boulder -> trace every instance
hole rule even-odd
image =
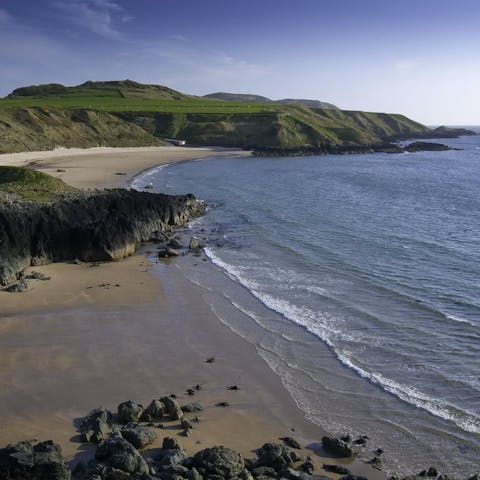
[[[108,410],[101,408],[92,411],[83,419],[80,425],[80,430],[82,437],[82,441],[89,442],[99,443],[107,438],[112,431],[112,415]]]
[[[352,457],[355,453],[352,447],[342,440],[332,437],[323,436],[322,440],[322,444],[324,449],[328,452],[339,457]]]
[[[291,452],[283,445],[272,443],[265,443],[257,452],[258,459],[257,461],[257,465],[270,467],[277,471],[281,471],[291,466],[293,462],[292,452]]]
[[[169,247],[175,249],[177,249],[182,248],[182,244],[180,240],[177,238],[173,238],[169,241],[168,246]]]
[[[301,449],[301,445],[295,439],[291,437],[283,437],[279,439],[282,440],[286,446],[296,449]]]
[[[70,480],[71,474],[63,458],[60,446],[52,441],[46,441],[34,445],[30,442],[19,442],[0,449],[0,478],[8,480]]]
[[[162,449],[159,454],[159,465],[164,466],[176,465],[180,464],[187,458],[186,454],[183,450],[179,449]]]
[[[101,443],[97,449],[95,456],[97,460],[108,467],[121,470],[130,474],[139,473],[148,473],[149,469],[147,464],[143,458],[133,446],[119,434],[114,434],[106,440]]]
[[[331,464],[323,464],[323,469],[326,471],[343,475],[350,475],[351,473],[349,469],[345,467],[337,465]]]
[[[182,410],[180,406],[176,400],[170,397],[166,396],[160,399],[160,401],[164,404],[165,408],[165,412],[174,420],[180,420],[182,419],[184,415]]]
[[[184,412],[189,413],[198,412],[203,410],[203,406],[200,404],[196,402],[192,402],[194,403],[187,404],[182,406],[181,409]]]
[[[164,437],[162,445],[162,449],[167,450],[182,450],[182,446],[179,440],[175,438],[169,437]]]
[[[129,425],[121,430],[121,434],[128,442],[132,444],[135,448],[140,449],[152,443],[157,439],[157,435],[154,429],[136,424],[137,425]]]
[[[119,421],[123,423],[138,422],[143,412],[143,407],[131,401],[121,403],[118,407],[118,415]]]
[[[200,248],[200,244],[199,244],[197,239],[194,237],[192,237],[188,245],[188,249],[191,250],[197,250]]]
[[[18,283],[15,283],[6,288],[5,291],[12,293],[22,293],[27,291],[30,290],[30,285],[25,279],[21,279]]]
[[[150,416],[151,419],[161,419],[164,413],[165,407],[163,403],[159,400],[152,400],[152,401],[147,407],[144,412],[145,414]]]
[[[216,446],[199,451],[194,457],[193,462],[194,466],[200,470],[205,472],[210,475],[219,475],[228,478],[236,477],[243,471],[245,466],[243,458],[240,454],[228,448],[221,446]]]

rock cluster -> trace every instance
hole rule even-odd
[[[153,424],[152,420],[180,421],[182,427],[187,420],[182,412],[202,410],[201,404],[193,404],[181,407],[173,396],[167,396],[152,401],[146,408],[131,401],[121,403],[114,414],[102,408],[94,410],[81,420],[78,425],[83,441],[97,444],[93,459],[85,463],[79,462],[71,472],[66,464],[58,445],[50,441],[34,444],[30,442],[20,442],[0,450],[0,480],[330,480],[327,476],[315,475],[315,467],[310,456],[305,458],[300,455],[302,446],[293,437],[281,437],[282,443],[266,443],[256,451],[256,458],[243,458],[241,454],[229,448],[219,445],[202,449],[192,456],[187,454],[178,438],[167,436],[163,438],[161,448],[144,450],[158,438],[154,427],[163,428],[161,424]],[[322,437],[322,445],[328,454],[349,458],[368,443],[368,437],[363,436],[353,440],[349,435],[341,438]],[[364,477],[353,475],[347,467],[330,464],[322,466],[324,471],[340,475],[339,480],[368,480]],[[406,477],[402,480],[447,480],[434,467],[413,476]],[[468,480],[479,480],[478,474]],[[381,455],[383,451],[376,449],[376,454]],[[389,480],[401,480],[395,476]]]

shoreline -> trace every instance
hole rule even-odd
[[[152,274],[147,252],[156,249],[153,244],[128,259],[99,265],[52,264],[34,269],[53,277],[49,282],[36,281],[31,292],[19,294],[0,293],[0,301],[2,305],[0,351],[10,359],[0,365],[0,379],[5,387],[1,395],[2,414],[5,424],[0,435],[0,445],[26,438],[53,439],[61,444],[70,461],[78,457],[80,445],[71,439],[76,435],[72,420],[101,405],[113,409],[116,404],[129,399],[143,403],[174,390],[179,393],[191,384],[202,383],[211,384],[200,394],[210,406],[205,414],[205,423],[199,427],[202,445],[222,443],[245,454],[267,441],[278,441],[279,435],[286,435],[295,427],[295,437],[309,445],[318,445],[325,432],[308,420],[275,374],[251,344],[222,324],[202,298],[201,288],[192,284],[168,261],[160,265],[162,272],[160,281]],[[98,166],[98,155],[92,152],[69,156],[62,151],[53,158],[35,158],[35,151],[10,160],[16,162],[35,162],[35,168],[49,172],[62,168],[67,172],[55,172],[67,182],[89,187],[114,186],[120,165],[114,161]],[[102,156],[118,156],[122,152],[122,183],[134,181],[139,165],[147,165],[143,170],[172,162],[172,158],[159,160],[158,153],[166,153],[165,147],[152,148],[156,151],[143,153],[146,157],[138,161],[139,149],[102,151]],[[189,158],[174,156],[173,161],[184,161],[211,156],[232,156],[232,150],[195,149],[189,151]],[[385,474],[373,469],[359,460],[345,461],[351,469],[372,479],[385,478]],[[205,357],[218,354],[218,370],[212,378],[212,369],[205,366]],[[232,408],[220,409],[212,405],[227,398],[232,399]],[[240,392],[228,392],[225,387],[236,382],[241,386]],[[314,459],[318,466],[333,460],[314,454]],[[88,176],[84,170],[93,162],[97,164]],[[144,338],[138,328],[146,328],[152,334]],[[188,450],[198,450],[193,438]],[[172,364],[164,361],[168,355],[176,359]],[[157,372],[144,372],[144,364]],[[150,345],[151,337],[156,337],[158,344]],[[178,147],[166,147],[170,151],[178,152]],[[259,440],[252,443],[252,431]],[[63,389],[66,399],[57,393]],[[196,321],[201,318],[201,332]],[[132,372],[127,369],[133,359]],[[166,362],[171,370],[165,373]],[[159,317],[166,323],[158,325]],[[138,353],[143,347],[147,352]],[[138,362],[138,355],[145,361]]]

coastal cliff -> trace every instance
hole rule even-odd
[[[6,285],[17,280],[19,273],[28,266],[46,264],[52,262],[78,259],[84,261],[106,261],[120,259],[133,254],[138,243],[151,240],[164,240],[175,229],[203,212],[204,206],[191,195],[172,196],[127,190],[116,189],[101,191],[77,192],[65,194],[58,200],[48,203],[41,203],[26,201],[13,201],[0,203],[0,285]]]
[[[159,85],[146,85],[130,81],[110,81],[106,82],[89,82],[73,87],[67,87],[57,84],[26,87],[14,90],[8,97],[0,100],[0,153],[54,149],[58,146],[73,147],[109,146],[114,147],[162,145],[165,139],[183,139],[188,145],[207,146],[211,145],[249,149],[285,149],[290,150],[324,148],[334,151],[338,147],[346,148],[379,145],[400,138],[428,138],[432,133],[431,129],[402,115],[394,114],[342,110],[329,103],[316,100],[290,99],[274,102],[265,97],[225,94],[201,97],[184,94]]]

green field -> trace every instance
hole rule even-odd
[[[0,99],[0,109],[15,108],[48,106],[61,109],[87,109],[95,111],[115,112],[134,111],[176,113],[260,113],[270,111],[282,111],[289,107],[273,104],[234,102],[228,102],[204,99],[167,100],[163,99],[124,98],[119,96],[70,96],[23,97]]]

